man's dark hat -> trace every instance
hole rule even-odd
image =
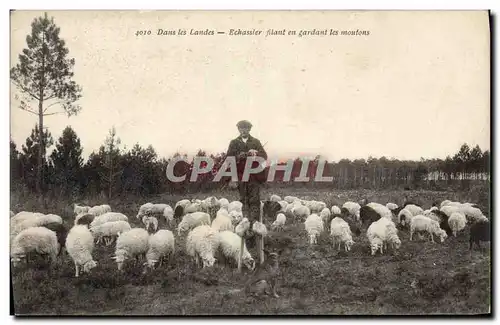
[[[238,122],[236,126],[238,127],[242,127],[251,128],[252,126],[252,125],[249,121],[245,120],[242,120]]]

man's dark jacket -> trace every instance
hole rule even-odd
[[[230,141],[229,147],[227,151],[227,157],[232,156],[236,157],[237,170],[238,180],[241,181],[244,172],[244,168],[246,163],[246,158],[238,159],[238,155],[242,152],[248,153],[248,151],[252,149],[257,150],[257,156],[261,157],[265,160],[267,160],[267,154],[259,140],[249,135],[246,144],[240,136]],[[257,181],[262,183],[266,181],[266,174],[265,170],[256,174],[249,174],[249,182]],[[259,162],[255,161],[252,164],[252,168],[256,168]]]

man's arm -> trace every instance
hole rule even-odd
[[[264,148],[259,140],[257,140],[257,149],[255,149],[259,152],[257,152],[257,156],[261,157],[266,160],[267,160],[268,157],[266,152]]]

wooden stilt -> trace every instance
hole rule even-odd
[[[243,258],[244,245],[245,241],[244,237],[241,237],[240,252],[238,262],[238,272],[241,272],[242,270],[242,256]]]
[[[258,247],[259,252],[259,256],[260,264],[263,264],[264,262],[264,238],[263,236],[259,236]],[[263,218],[262,213],[260,213],[259,218],[260,223],[263,223]]]

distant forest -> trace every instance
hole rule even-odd
[[[223,178],[220,183],[211,182],[225,158],[225,153],[207,153],[200,149],[197,156],[210,156],[215,162],[212,173],[200,175],[196,183],[188,182],[193,163],[178,162],[173,170],[176,176],[187,174],[185,182],[173,183],[166,178],[166,166],[173,157],[180,156],[187,158],[187,154],[177,153],[171,157],[159,157],[152,145],[145,148],[137,144],[129,149],[123,147],[114,128],[110,130],[108,136],[97,152],[93,152],[85,162],[82,156],[82,147],[79,138],[74,130],[69,126],[64,129],[61,137],[55,141],[48,130],[43,134],[44,138],[43,180],[41,188],[44,194],[56,198],[79,198],[99,195],[111,199],[127,193],[142,197],[165,193],[189,193],[210,191],[227,187],[231,181],[229,177]],[[294,178],[299,175],[303,162],[297,157],[294,161],[291,182],[283,182],[283,171],[277,171],[274,182],[266,183],[268,187],[306,186],[311,188],[354,189],[362,188],[369,189],[424,189],[443,190],[451,186],[467,189],[471,182],[490,179],[490,152],[481,150],[479,146],[471,147],[464,143],[453,156],[449,156],[444,159],[422,159],[418,161],[391,159],[385,157],[350,160],[328,161],[325,166],[323,176],[333,176],[333,182],[319,183],[313,181],[319,156],[309,162],[308,176],[312,179],[309,183],[292,182]],[[11,140],[10,149],[11,190],[17,190],[36,193],[37,185],[38,150],[40,141],[38,126],[35,126],[30,135],[20,147]],[[56,146],[50,155],[44,154],[51,146]]]

